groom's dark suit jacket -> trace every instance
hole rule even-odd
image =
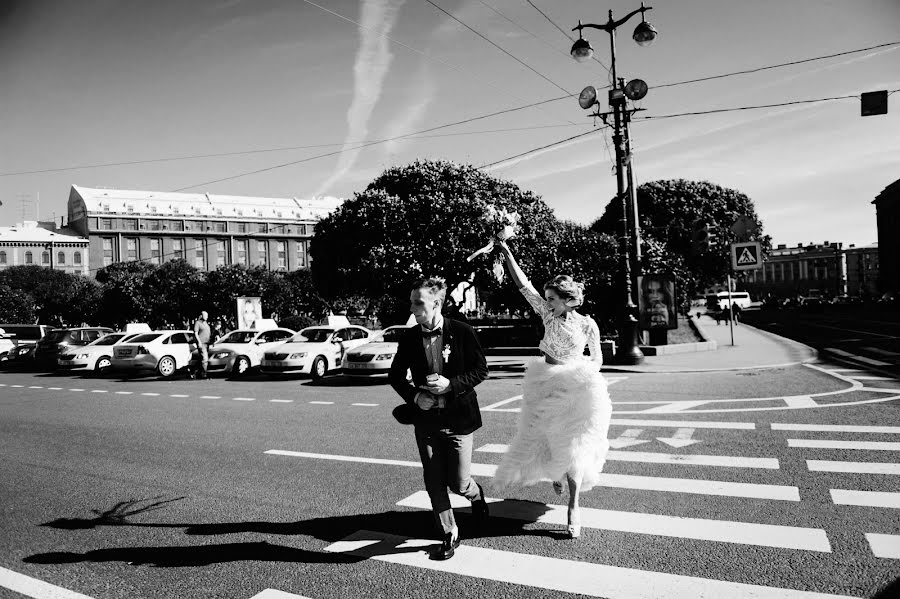
[[[412,408],[415,414],[415,425],[435,429],[449,429],[454,434],[468,434],[480,428],[482,424],[476,393],[473,388],[488,377],[488,370],[485,356],[473,328],[467,324],[445,317],[442,332],[443,347],[449,346],[450,352],[444,362],[443,374],[450,382],[451,391],[444,395],[446,408],[423,411],[415,405],[415,397],[420,390],[416,387],[426,385],[426,376],[430,373],[424,347],[421,327],[417,325],[409,329],[400,339],[397,352],[392,363],[389,375],[390,384]],[[406,379],[407,368],[412,374],[412,383]]]

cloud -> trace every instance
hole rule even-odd
[[[382,92],[383,84],[393,58],[387,37],[395,24],[399,11],[405,0],[364,0],[361,9],[360,45],[354,62],[354,92],[353,99],[347,112],[347,121],[348,127],[343,148],[334,171],[318,188],[314,195],[322,195],[327,193],[330,187],[347,174],[355,164],[361,150],[356,142],[367,138],[369,120]]]
[[[410,99],[409,103],[401,107],[400,113],[386,126],[383,138],[388,139],[404,135],[416,130],[422,120],[427,114],[427,110],[436,95],[436,87],[435,82],[428,69],[426,63],[423,62],[417,76],[413,78],[414,84],[407,95]],[[386,143],[384,149],[385,154],[389,156],[398,153],[409,143],[409,139],[398,139]]]

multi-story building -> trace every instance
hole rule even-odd
[[[858,247],[851,245],[845,250],[845,259],[847,271],[847,295],[865,298],[873,298],[878,297],[879,263],[879,243],[875,243]]]
[[[157,264],[180,257],[204,272],[229,264],[258,265],[274,270],[296,270],[310,265],[308,249],[315,223],[339,205],[341,200],[334,198],[305,200],[293,198],[271,198],[87,188],[73,185],[68,202],[68,226],[89,239],[88,259],[92,276],[104,266],[123,261],[145,261]]]
[[[0,227],[0,270],[19,265],[37,265],[71,273],[88,274],[89,268],[88,262],[89,240],[71,228],[65,227],[56,228],[54,222],[25,221],[12,227]]]
[[[771,250],[765,260],[761,269],[744,271],[742,287],[758,299],[771,295],[782,298],[806,295],[810,289],[818,289],[823,295],[830,296],[847,294],[847,267],[842,243],[825,241],[823,245],[811,243],[805,246],[800,242],[795,248],[781,243]]]
[[[900,229],[900,179],[886,187],[872,202],[876,207],[876,212],[878,236],[878,258],[880,271],[879,280],[879,291],[883,293],[889,292],[900,293],[900,237],[897,233]]]

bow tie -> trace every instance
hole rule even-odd
[[[421,331],[423,338],[435,337],[441,335],[443,329],[437,328],[432,330],[428,330],[422,329]]]

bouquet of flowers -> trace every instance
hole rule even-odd
[[[488,243],[468,256],[467,260],[471,261],[481,254],[489,254],[494,248],[495,244],[513,237],[517,231],[519,216],[517,212],[511,212],[504,209],[489,205],[483,215],[483,219],[491,232],[491,238]],[[499,283],[503,280],[504,271],[502,258],[498,257],[494,263],[493,272]]]

